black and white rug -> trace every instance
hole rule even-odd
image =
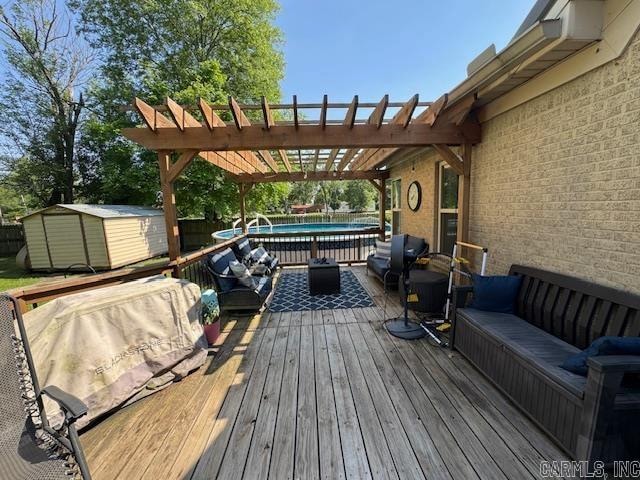
[[[341,271],[341,293],[326,295],[310,295],[308,285],[308,273],[282,273],[279,278],[273,298],[268,308],[273,312],[301,311],[331,309],[361,308],[374,306],[374,302],[351,271]]]

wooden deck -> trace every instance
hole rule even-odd
[[[366,276],[363,266],[351,268],[374,299],[378,307],[346,310],[276,313],[229,318],[218,352],[201,369],[178,384],[121,410],[82,434],[81,438],[94,479],[286,479],[394,478],[409,479],[517,479],[540,478],[539,467],[542,460],[566,460],[564,454],[458,354],[432,346],[425,340],[406,342],[390,337],[382,327],[382,306],[384,298],[380,282]],[[398,314],[399,306],[395,295],[389,299],[388,313]]]

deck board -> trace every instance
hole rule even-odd
[[[457,353],[437,348],[425,340],[407,343],[389,336],[382,326],[383,318],[397,315],[402,311],[396,294],[385,295],[381,283],[366,274],[364,267],[350,267],[377,306],[367,308],[227,316],[219,344],[205,365],[181,382],[120,410],[80,435],[94,479],[137,478],[156,479],[357,479],[376,478],[482,479],[539,478],[539,463],[544,460],[567,460],[566,456],[505,397]]]

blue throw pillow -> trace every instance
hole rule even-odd
[[[568,357],[560,367],[564,369],[582,376],[586,376],[588,372],[587,359],[592,356],[611,355],[640,355],[640,337],[624,337],[606,336],[599,338],[592,342],[590,346],[579,353]]]
[[[473,274],[473,298],[469,307],[485,311],[501,313],[514,313],[515,301],[523,278],[519,276],[484,276]]]

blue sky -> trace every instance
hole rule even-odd
[[[328,94],[330,101],[349,101],[357,93],[361,102],[377,101],[387,92],[391,101],[404,101],[417,92],[422,100],[433,100],[456,85],[466,77],[466,65],[491,43],[495,43],[498,51],[506,45],[533,5],[534,0],[405,0],[393,1],[371,0],[281,0],[281,9],[277,22],[285,37],[284,53],[287,69],[282,85],[283,100],[290,101],[292,95],[297,93],[299,102],[320,102],[324,93]]]

